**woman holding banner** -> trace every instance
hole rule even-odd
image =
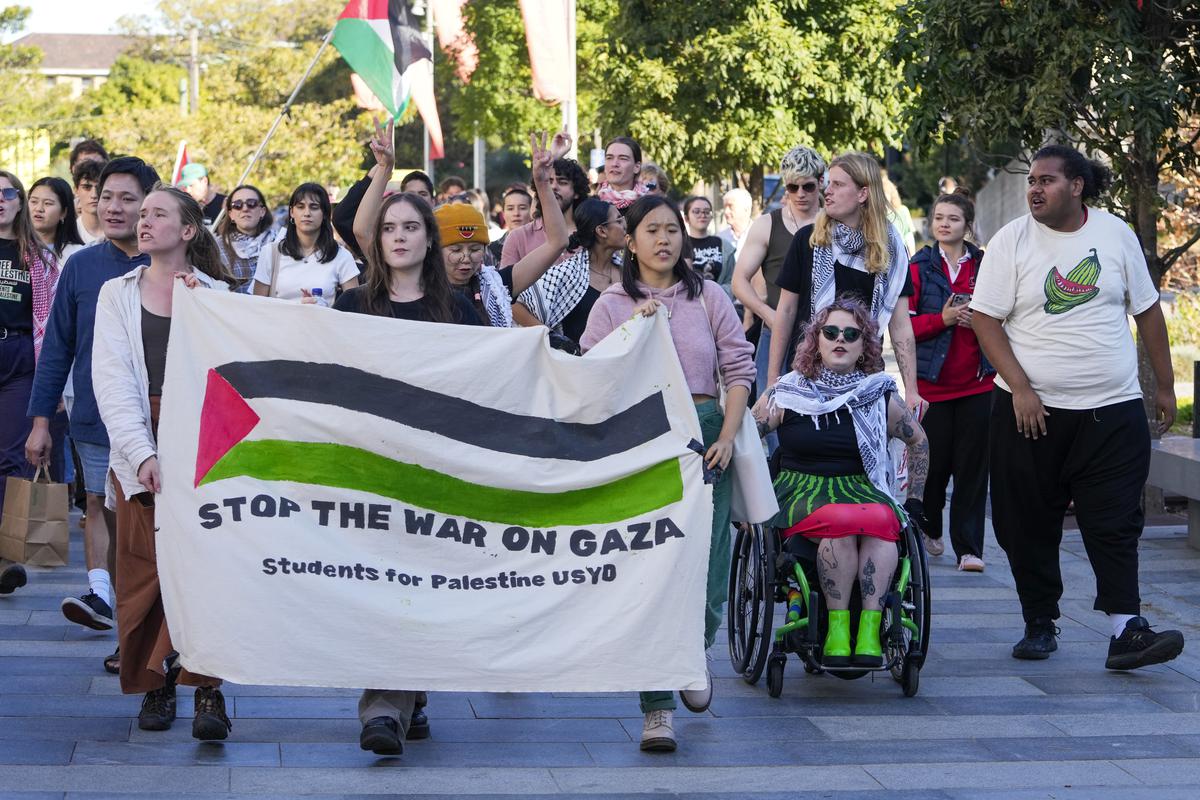
[[[664,196],[644,196],[626,209],[627,240],[620,281],[604,291],[594,305],[580,345],[586,352],[635,314],[653,315],[661,307],[666,314],[680,363],[696,406],[706,450],[705,467],[723,470],[731,463],[734,438],[743,419],[750,388],[756,375],[751,346],[730,300],[718,284],[703,279],[684,259],[685,224],[678,209]],[[721,620],[721,609],[726,596],[731,553],[730,530],[731,476],[722,473],[713,488],[714,503],[705,618],[705,648],[711,647]],[[641,749],[648,751],[675,751],[676,745],[673,727],[674,698],[669,691],[641,692],[644,721]],[[700,713],[708,708],[712,695],[711,674],[705,689],[679,692],[687,709]],[[723,410],[718,400],[723,382],[727,393]]]
[[[216,242],[205,226],[202,208],[185,192],[159,183],[143,201],[137,225],[138,248],[150,257],[150,266],[137,268],[102,285],[97,306],[92,372],[99,409],[111,441],[110,474],[116,506],[116,575],[121,687],[124,693],[145,693],[137,725],[143,730],[168,730],[176,716],[176,682],[195,686],[193,736],[201,740],[224,740],[231,728],[218,678],[189,673],[178,665],[163,609],[155,549],[155,495],[162,491],[162,480],[157,455],[157,425],[164,378],[174,282],[180,278],[189,286],[228,290],[227,277]]]

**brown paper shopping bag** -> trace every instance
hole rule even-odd
[[[34,566],[64,566],[68,559],[69,533],[68,488],[66,484],[52,483],[45,467],[40,466],[33,480],[14,477],[8,477],[0,527],[0,557],[19,563]]]

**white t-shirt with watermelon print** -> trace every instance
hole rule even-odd
[[[1127,314],[1138,315],[1159,301],[1138,240],[1123,220],[1105,211],[1089,208],[1086,222],[1077,232],[1058,232],[1025,215],[1002,228],[990,241],[969,307],[1001,320],[1015,356],[1045,406],[1073,410],[1091,409],[1142,397],[1137,376],[1136,350]],[[1010,389],[999,375],[995,384]]]

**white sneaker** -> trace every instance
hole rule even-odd
[[[640,749],[644,751],[659,752],[674,752],[677,745],[673,730],[673,710],[657,710],[645,713]]]
[[[976,556],[968,554],[963,556],[960,560],[958,566],[958,571],[973,572],[980,573],[984,571],[984,563],[982,559]]]
[[[684,706],[693,713],[703,713],[709,709],[713,695],[713,689],[711,669],[706,662],[706,685],[701,689],[679,690],[679,696]],[[712,660],[711,654],[707,650],[705,654],[707,662]]]
[[[944,553],[945,547],[944,542],[940,539],[932,539],[922,532],[923,543],[927,554],[931,556],[940,556]]]

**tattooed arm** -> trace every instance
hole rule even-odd
[[[888,405],[888,427],[890,436],[904,441],[908,446],[908,461],[909,477],[908,496],[919,499],[923,498],[929,467],[929,447],[925,433],[908,408],[893,396]]]
[[[922,399],[918,393],[916,369],[915,336],[908,310],[908,298],[900,296],[889,323],[889,331],[894,353],[904,386],[904,393],[907,406],[919,416],[921,409]]]

